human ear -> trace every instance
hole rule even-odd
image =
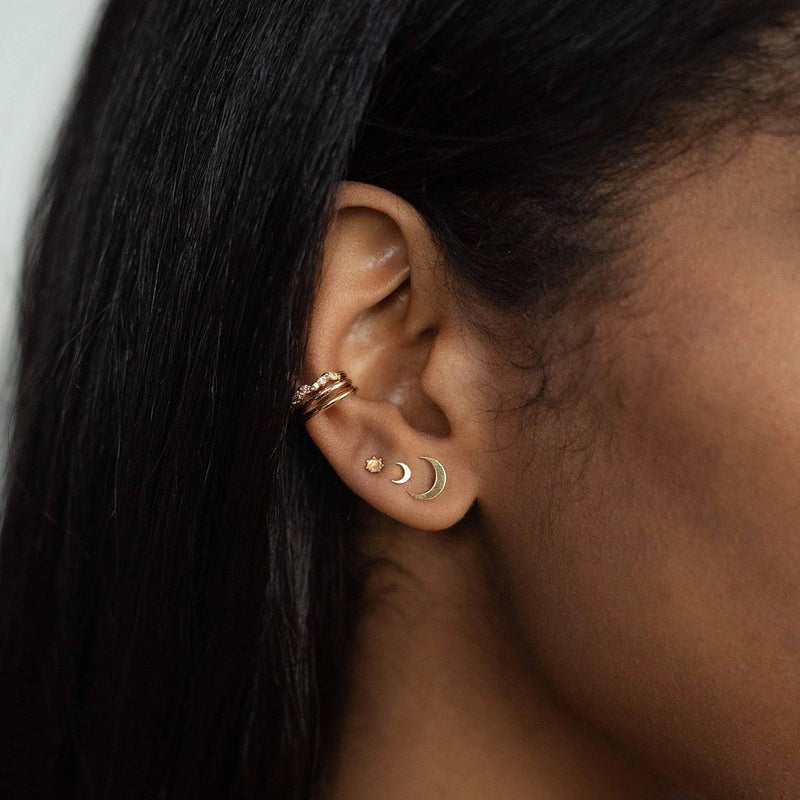
[[[477,440],[473,433],[474,412],[466,389],[472,372],[471,355],[462,327],[458,323],[431,232],[421,215],[402,198],[375,185],[344,181],[338,188],[332,219],[326,234],[321,271],[313,307],[302,375],[308,384],[327,371],[345,371],[359,390],[305,421],[308,433],[345,484],[374,508],[402,523],[421,530],[442,530],[453,526],[465,515],[476,499],[477,479],[469,461]],[[377,472],[367,470],[367,461],[375,457],[382,459],[383,468]],[[425,500],[411,495],[424,495],[432,487],[436,496]],[[412,477],[404,484],[392,482],[406,476],[409,469]],[[443,477],[435,461],[445,470],[446,481],[440,493]]]

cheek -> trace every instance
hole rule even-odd
[[[757,796],[757,785],[781,763],[795,763],[800,722],[800,481],[800,297],[781,299],[768,289],[760,296],[748,285],[745,302],[694,292],[611,337],[617,351],[598,380],[605,390],[582,420],[559,420],[551,431],[516,445],[527,452],[514,456],[531,465],[515,489],[516,506],[495,501],[490,516],[526,637],[554,685],[578,711],[656,765],[695,786],[729,796]],[[555,446],[564,430],[593,430],[581,447]],[[786,778],[793,791],[800,791],[800,768]]]
[[[643,373],[659,376],[655,384],[632,385],[628,413],[618,413],[619,440],[607,454],[637,485],[637,497],[651,498],[653,522],[670,513],[671,525],[657,526],[670,582],[680,584],[685,571],[700,578],[686,589],[688,594],[703,593],[695,604],[725,632],[749,621],[761,633],[782,631],[787,645],[797,631],[800,591],[800,323],[800,294],[781,294],[770,285],[730,285],[725,295],[697,293],[665,307],[666,313],[652,323],[649,336],[631,347],[635,361],[657,365]],[[676,533],[686,552],[671,543]],[[643,353],[640,342],[649,341],[651,351]],[[795,646],[790,653],[796,664],[799,653]]]

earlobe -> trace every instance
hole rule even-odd
[[[335,217],[327,233],[318,292],[314,304],[303,372],[309,381],[293,400],[312,439],[344,482],[370,505],[399,522],[425,531],[451,528],[465,515],[477,497],[477,482],[469,459],[475,443],[464,406],[464,371],[447,369],[462,357],[458,337],[437,335],[444,329],[452,330],[446,285],[434,268],[438,255],[428,228],[419,214],[402,199],[378,187],[346,182],[338,193]],[[435,394],[423,389],[435,385]]]

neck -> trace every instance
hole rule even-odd
[[[594,800],[598,797],[638,800],[657,797],[657,785],[558,702],[519,645],[487,569],[479,528],[474,523],[461,525],[458,531],[436,535],[384,525],[367,537],[366,555],[380,559],[367,580],[362,616],[357,625],[349,677],[348,694],[339,743],[324,796],[326,800],[397,799],[415,797],[515,800],[562,798]]]

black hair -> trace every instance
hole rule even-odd
[[[349,0],[207,0],[110,0],[102,15],[28,229],[19,303],[17,386],[0,552],[0,788],[3,797],[116,798],[309,798],[334,747],[357,583],[351,559],[356,504],[292,415],[289,399],[298,380],[321,246],[337,182],[346,178],[379,184],[412,202],[429,222],[457,285],[497,310],[529,309],[555,292],[569,293],[610,248],[597,232],[634,166],[678,139],[777,105],[791,93],[777,75],[788,63],[770,53],[771,31],[785,30],[796,3],[783,0]]]

